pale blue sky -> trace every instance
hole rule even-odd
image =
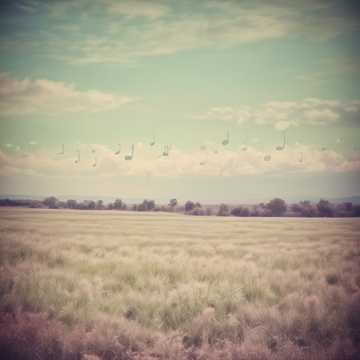
[[[360,34],[359,7],[355,1],[191,1],[146,1],[142,0],[64,1],[17,0],[1,2],[0,39],[0,194],[116,196],[163,199],[178,197],[182,200],[198,197],[203,202],[226,201],[261,201],[277,195],[291,199],[344,196],[360,193],[360,151],[360,48],[357,40]],[[126,162],[123,157],[133,142],[135,146],[134,160]],[[165,144],[172,144],[169,159],[158,158]],[[282,142],[284,130],[289,141],[282,152],[274,150]],[[82,153],[80,167],[74,164],[77,147]],[[229,146],[220,145],[227,131],[231,133]],[[122,144],[121,158],[114,156],[118,142]],[[65,154],[56,156],[64,142]],[[272,157],[269,163],[262,160],[267,153]],[[149,145],[153,134],[156,140],[154,148]],[[94,156],[88,145],[96,150]],[[314,180],[309,188],[309,178]]]

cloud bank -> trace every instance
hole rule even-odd
[[[75,164],[77,156],[75,148],[70,150],[66,148],[65,155],[56,155],[55,151],[51,154],[40,149],[29,153],[24,153],[14,150],[4,149],[0,150],[0,175],[4,176],[21,174],[26,175],[51,176],[76,176],[83,177],[150,176],[165,177],[192,176],[227,176],[260,175],[271,173],[278,173],[282,175],[289,173],[332,172],[344,172],[360,170],[360,152],[356,151],[346,156],[333,150],[322,151],[321,149],[310,146],[296,145],[288,147],[283,151],[270,150],[264,151],[255,147],[248,147],[246,151],[221,148],[208,147],[204,150],[184,151],[175,147],[171,149],[169,157],[161,157],[161,148],[152,148],[139,142],[135,147],[135,154],[133,160],[129,161],[123,160],[128,149],[122,152],[120,156],[115,156],[115,150],[105,146],[96,144],[90,146],[95,150],[95,154],[91,152],[88,145],[81,145],[79,149],[81,154],[81,163]],[[265,154],[271,156],[271,161],[264,161]],[[96,160],[96,167],[92,167]]]

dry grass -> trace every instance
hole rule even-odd
[[[65,210],[0,209],[0,313],[0,351],[11,354],[12,358],[117,359],[354,359],[359,355],[360,323],[360,246],[360,221],[355,219],[305,219],[189,217],[175,214],[110,212],[85,212]]]

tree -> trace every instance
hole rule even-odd
[[[275,216],[281,216],[286,212],[287,208],[286,202],[282,199],[278,198],[275,198],[268,203],[266,204],[266,208],[270,210],[272,215]]]
[[[301,212],[301,208],[300,204],[294,203],[295,204],[291,204],[290,207],[291,211],[295,213],[299,213]]]
[[[75,200],[70,199],[68,200],[67,200],[66,204],[67,208],[72,209],[76,209],[78,206],[77,201]]]
[[[53,196],[49,197],[48,197],[43,200],[43,202],[47,207],[51,209],[55,209],[58,208],[58,202],[59,202],[57,198]]]
[[[137,206],[136,210],[139,211],[150,211],[155,209],[155,204],[154,200],[144,200],[142,203]]]
[[[219,207],[217,214],[217,216],[228,216],[230,215],[228,206],[225,204],[221,204]]]
[[[66,207],[67,203],[64,201],[58,201],[56,206],[58,207],[56,208],[66,208],[67,206]]]
[[[98,200],[96,203],[96,209],[99,210],[103,210],[105,208],[103,202],[103,200]]]
[[[178,202],[176,198],[174,198],[169,201],[169,206],[172,208],[176,207],[178,204]]]
[[[85,200],[82,202],[78,203],[78,204],[77,208],[81,210],[94,210],[96,207],[96,203],[94,201],[90,200]]]
[[[147,200],[144,200],[143,203],[139,204],[136,205],[136,211],[145,211],[147,210],[146,206],[147,206],[145,202]]]
[[[185,204],[185,212],[187,212],[191,211],[195,208],[195,204],[191,201],[187,201]]]
[[[353,213],[353,206],[352,202],[345,202],[335,205],[334,214],[335,216],[335,213],[337,217],[351,217]]]
[[[290,207],[293,212],[299,216],[308,217],[312,217],[316,216],[316,208],[312,205],[310,201],[302,201],[296,204],[292,204],[291,207]]]
[[[239,216],[244,217],[249,216],[249,209],[245,207],[239,206],[234,208],[231,211],[231,215],[235,216]]]
[[[116,199],[113,204],[112,208],[118,210],[124,210],[122,209],[126,208],[126,206],[124,202],[120,199]]]
[[[96,204],[95,201],[89,200],[91,201],[86,201],[86,208],[90,210],[94,210],[96,208]]]
[[[154,210],[156,205],[155,206],[155,201],[153,200],[148,200],[147,206],[147,210],[150,211]]]
[[[316,216],[316,210],[312,203],[309,201],[302,201],[300,202],[301,210],[301,214],[304,216],[308,217],[312,217]]]
[[[352,202],[345,202],[344,201],[343,206],[346,211],[351,211],[353,210],[353,206]]]
[[[322,199],[316,205],[319,215],[319,216],[324,217],[331,217],[334,215],[334,211],[332,207],[330,202],[326,200]]]
[[[353,207],[352,216],[356,217],[360,217],[360,205],[354,205]]]

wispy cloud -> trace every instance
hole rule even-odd
[[[318,17],[309,15],[297,8],[282,6],[245,7],[237,3],[229,7],[217,7],[212,12],[208,12],[207,6],[203,5],[203,12],[195,12],[189,16],[181,13],[164,18],[162,16],[166,11],[155,11],[158,7],[154,7],[155,14],[150,22],[144,22],[140,24],[123,24],[114,17],[109,23],[111,36],[90,34],[86,34],[83,45],[78,48],[81,54],[75,61],[88,62],[124,62],[134,58],[150,56],[170,55],[182,51],[206,48],[229,48],[240,44],[271,40],[290,37],[295,38],[305,38],[311,41],[326,41],[341,34],[351,32],[360,28],[357,19],[329,16]],[[130,9],[125,3],[115,7],[124,10]],[[141,7],[134,11],[133,16],[142,15]],[[130,11],[126,16],[131,16]]]
[[[141,0],[121,1],[111,0],[107,0],[103,3],[107,6],[109,13],[114,14],[119,14],[124,15],[130,18],[143,18],[156,19],[161,17],[168,13],[169,7],[163,2],[151,1]]]
[[[38,1],[34,0],[23,0],[15,2],[14,3],[16,8],[26,13],[33,14],[36,10],[39,4],[38,5]]]
[[[223,107],[214,107],[203,113],[195,114],[193,118],[208,120],[218,120],[231,123],[252,123],[258,125],[268,125],[273,126],[279,130],[283,130],[291,126],[322,126],[329,125],[340,122],[355,125],[360,125],[359,119],[360,113],[360,102],[356,101],[342,102],[334,100],[325,100],[313,98],[309,98],[301,101],[276,101],[268,102],[257,107],[243,106],[233,107],[229,106]]]
[[[83,112],[94,112],[112,110],[120,107],[135,100],[134,98],[116,95],[110,93],[93,90],[82,91],[75,88],[75,86],[61,82],[56,82],[45,79],[38,79],[34,80],[27,78],[19,80],[11,77],[5,73],[0,73],[0,111],[2,115],[35,113],[46,114],[50,114],[68,112],[72,113]]]
[[[360,56],[343,56],[341,57],[334,58],[328,59],[323,61],[322,66],[327,68],[329,73],[332,72],[332,73],[341,74],[359,74],[360,72]]]
[[[344,55],[340,56],[321,59],[316,65],[316,71],[308,73],[302,74],[298,74],[296,77],[297,80],[308,82],[317,83],[338,78],[341,76],[352,75],[358,76],[360,73],[360,57],[352,55]]]
[[[134,58],[174,54],[180,51],[191,50],[213,46],[217,48],[232,46],[236,44],[254,42],[261,40],[274,39],[284,36],[287,32],[286,25],[274,17],[258,15],[244,12],[241,16],[229,18],[217,17],[210,19],[204,16],[176,17],[169,20],[161,20],[134,26],[129,25],[124,27],[119,22],[112,22],[109,28],[110,36],[87,34],[78,48],[81,56],[68,56],[68,61],[74,63],[94,63],[107,62],[111,63],[126,62]]]
[[[236,1],[206,1],[177,3],[169,1],[126,0],[122,1],[106,0],[94,3],[87,0],[80,0],[75,2],[70,1],[41,3],[43,12],[54,19],[53,26],[40,33],[37,38],[28,40],[42,43],[49,51],[42,56],[51,56],[70,63],[120,63],[143,57],[169,55],[183,51],[208,48],[228,48],[242,44],[286,38],[304,38],[310,41],[326,41],[339,35],[359,30],[359,23],[357,17],[345,16],[336,16],[326,11],[330,3],[321,1],[311,5],[312,9],[324,11],[321,15],[308,11],[311,2],[306,1],[296,2],[296,6],[284,1],[255,1],[248,4]],[[70,35],[74,35],[67,20],[74,14],[79,15],[79,23],[86,24],[75,32],[77,36],[59,37],[59,29],[70,30]],[[13,47],[19,47],[16,43],[20,39],[13,39]],[[88,27],[89,22],[93,22],[96,26]],[[50,46],[55,43],[56,47]]]

